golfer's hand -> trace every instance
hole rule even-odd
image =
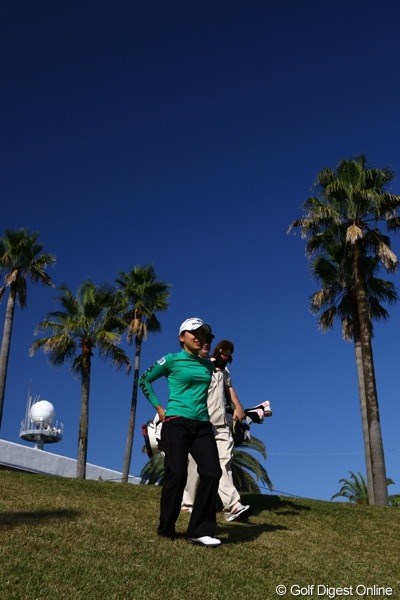
[[[237,407],[234,409],[233,418],[235,420],[237,420],[241,421],[245,418],[245,414],[242,408],[243,407]]]
[[[164,408],[160,405],[159,404],[156,408],[157,413],[159,418],[161,422],[163,422],[165,418],[165,412]]]

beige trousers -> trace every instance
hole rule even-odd
[[[231,511],[240,500],[240,495],[233,483],[232,468],[233,440],[229,426],[225,425],[214,426],[215,437],[217,445],[222,475],[219,482],[218,494],[222,502],[224,511]],[[182,505],[192,507],[199,482],[199,476],[197,472],[197,465],[191,455],[189,455],[187,484],[184,491]]]

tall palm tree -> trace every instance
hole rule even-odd
[[[342,336],[347,341],[353,340],[354,344],[358,379],[360,405],[362,421],[369,498],[372,500],[374,495],[372,481],[372,474],[368,425],[360,337],[360,331],[352,265],[351,261],[344,251],[346,245],[333,240],[327,234],[324,246],[320,248],[320,254],[312,263],[312,269],[315,276],[322,283],[322,288],[313,294],[310,299],[310,306],[313,313],[319,315],[318,323],[321,330],[325,332],[333,327],[334,318],[340,319],[342,327]],[[391,303],[398,301],[398,295],[392,282],[375,277],[375,272],[379,267],[379,257],[365,256],[364,261],[365,280],[371,319],[387,319],[390,315],[380,302],[385,301]]]
[[[259,452],[265,460],[267,456],[264,444],[258,439],[252,436],[250,441],[240,447],[234,448],[233,453],[232,468],[234,484],[239,492],[260,493],[259,481],[271,490],[272,485],[267,472],[260,462],[251,454],[247,450]],[[162,485],[164,478],[164,459],[162,453],[157,453],[145,464],[140,474],[142,484],[147,484]],[[145,446],[142,451],[146,452]]]
[[[157,280],[154,268],[150,265],[146,266],[136,266],[128,273],[122,272],[117,280],[121,296],[127,305],[126,320],[126,326],[128,343],[135,342],[134,369],[132,393],[122,477],[122,482],[127,483],[128,481],[132,452],[137,404],[140,362],[142,343],[146,340],[147,334],[161,331],[161,325],[155,313],[167,310],[171,285]]]
[[[81,403],[79,427],[77,459],[77,479],[86,479],[86,470],[89,420],[89,399],[93,350],[97,347],[100,357],[105,359],[110,358],[115,366],[119,368],[124,365],[129,366],[129,360],[125,353],[119,346],[122,324],[114,288],[106,284],[97,286],[90,280],[81,285],[75,297],[67,286],[61,286],[62,295],[58,298],[62,309],[48,314],[46,319],[38,325],[36,333],[42,332],[50,334],[34,342],[31,347],[31,355],[40,349],[49,354],[51,364],[57,366],[62,365],[67,361],[72,361],[72,370],[80,375],[81,381]]]
[[[4,295],[7,288],[9,290],[7,302],[0,356],[0,428],[2,420],[5,391],[15,308],[17,302],[22,310],[27,304],[27,279],[35,283],[40,282],[46,285],[52,286],[51,278],[46,272],[47,267],[55,263],[55,257],[49,253],[43,252],[43,244],[38,241],[39,232],[31,233],[25,229],[15,230],[6,229],[3,237],[0,241],[0,268],[4,273],[4,285],[0,287],[0,301]]]
[[[388,169],[369,168],[365,157],[361,156],[354,159],[342,159],[336,170],[324,169],[317,175],[318,196],[311,197],[304,203],[305,215],[291,224],[290,229],[299,228],[306,239],[306,251],[310,257],[316,256],[325,245],[327,236],[342,243],[344,254],[351,263],[354,293],[356,298],[362,365],[363,383],[365,387],[366,415],[368,425],[369,447],[371,462],[373,497],[371,503],[387,506],[388,500],[385,463],[380,422],[371,337],[372,338],[371,318],[366,280],[366,256],[378,257],[380,263],[389,271],[394,271],[398,263],[397,256],[391,251],[389,238],[380,231],[378,225],[384,223],[389,231],[400,229],[400,218],[398,213],[400,205],[400,196],[391,193],[386,189],[393,179],[393,173]]]

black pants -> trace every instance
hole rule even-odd
[[[187,478],[188,454],[192,455],[197,464],[200,480],[187,532],[188,537],[214,536],[216,529],[216,503],[219,479],[222,473],[220,467],[217,447],[211,423],[179,417],[171,417],[165,420],[162,427],[161,436],[162,447],[165,452],[165,475],[161,498],[160,519],[158,534],[170,537],[175,537],[175,524],[180,512],[182,498]]]

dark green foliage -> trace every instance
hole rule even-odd
[[[360,473],[356,474],[350,471],[350,479],[340,479],[338,483],[342,483],[341,489],[330,498],[332,499],[340,497],[347,498],[350,503],[359,504],[369,504],[367,485],[365,479]],[[395,484],[393,480],[387,477],[387,486]],[[397,496],[392,496],[393,500],[390,504],[395,505],[397,501]]]

